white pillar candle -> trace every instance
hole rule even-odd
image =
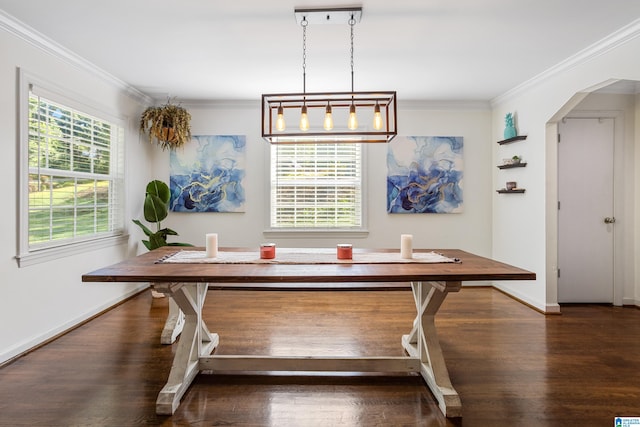
[[[401,237],[401,243],[400,250],[401,258],[406,259],[411,259],[412,257],[412,240],[413,236],[409,234],[402,234]]]
[[[218,233],[206,233],[206,258],[216,258],[218,254]]]

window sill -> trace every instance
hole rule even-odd
[[[122,235],[114,236],[93,240],[82,242],[78,242],[62,246],[46,248],[34,251],[24,254],[16,256],[19,267],[25,267],[51,261],[53,260],[103,248],[127,243],[129,238],[127,233]]]

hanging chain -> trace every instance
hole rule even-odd
[[[354,32],[355,20],[353,15],[352,14],[350,21],[349,19],[350,31],[350,55],[351,77],[351,91],[353,94],[354,90]]]
[[[303,61],[302,65],[303,71],[303,93],[306,93],[306,30],[308,23],[305,16],[301,21],[301,25],[303,29]]]

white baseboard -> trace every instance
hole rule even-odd
[[[625,306],[632,306],[640,307],[640,300],[632,298],[623,298],[622,304]]]
[[[464,281],[466,282],[462,282],[462,286],[465,287],[491,287],[494,285],[490,282],[486,281]]]
[[[32,349],[53,338],[74,328],[81,323],[102,312],[130,297],[138,293],[146,287],[148,287],[148,283],[134,288],[121,295],[103,303],[80,315],[42,334],[35,336],[30,339],[8,349],[0,353],[0,365]]]
[[[494,282],[493,287],[499,290],[507,295],[528,306],[544,314],[560,314],[560,305],[556,303],[554,304],[550,304],[543,302],[533,300],[529,297],[511,289],[508,289],[503,285]]]

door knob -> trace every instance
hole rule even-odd
[[[607,217],[604,219],[604,223],[607,224],[612,224],[616,222],[615,217]]]

